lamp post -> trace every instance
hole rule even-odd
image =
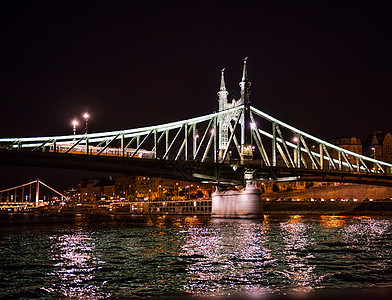
[[[77,120],[73,120],[72,124],[73,126],[73,135],[76,135],[76,128],[78,124],[78,121]]]
[[[83,114],[83,116],[85,120],[85,132],[87,135],[88,131],[88,125],[89,115],[87,112]]]
[[[376,154],[375,147],[371,147],[373,159],[376,159]],[[374,165],[373,169],[376,170],[377,168],[377,166],[375,162]]]

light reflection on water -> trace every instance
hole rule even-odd
[[[169,217],[110,219],[96,219],[86,216],[78,216],[74,218],[40,219],[36,217],[27,217],[2,221],[0,229],[0,297],[28,298],[33,297],[56,299],[60,297],[94,299],[117,297],[168,295],[224,296],[233,295],[247,295],[258,296],[267,294],[294,295],[332,288],[344,289],[381,287],[392,288],[392,218],[378,218],[334,216],[317,216],[313,217],[292,215],[281,218],[266,217],[264,221],[256,220],[231,220],[191,217]]]
[[[86,299],[93,298],[97,296],[98,287],[90,284],[94,277],[94,273],[100,264],[104,264],[104,262],[99,260],[95,255],[94,248],[95,245],[90,233],[84,233],[78,229],[76,232],[65,234],[59,236],[55,235],[49,237],[52,242],[50,250],[51,256],[53,263],[53,271],[46,274],[46,277],[49,284],[54,281],[53,287],[45,289],[50,292],[58,289],[65,297],[82,297]]]

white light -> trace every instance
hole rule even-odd
[[[256,124],[253,122],[251,122],[250,127],[251,125],[251,129],[255,130],[256,128]]]
[[[73,126],[77,126],[78,125],[78,121],[76,120],[75,119],[72,123]]]
[[[83,117],[86,119],[90,118],[89,117],[89,114],[88,113],[84,113]]]

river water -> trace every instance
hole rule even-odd
[[[54,217],[30,215],[2,216],[0,218],[0,297],[6,299],[36,298],[45,299],[74,298],[82,299],[127,298],[146,298],[158,296],[193,296],[206,297],[225,296],[266,297],[285,296],[299,298],[309,295],[341,295],[346,292],[384,297],[392,296],[392,217],[301,216],[267,217],[262,221],[213,219],[209,217],[173,217],[163,216],[139,218],[133,217],[116,218],[112,217],[100,218],[82,215]]]

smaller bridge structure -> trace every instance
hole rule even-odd
[[[28,206],[39,206],[40,202],[44,202],[45,198],[43,191],[44,187],[49,190],[59,197],[58,200],[68,200],[68,198],[60,192],[49,186],[37,178],[36,180],[6,189],[0,190],[0,206],[5,207]]]

